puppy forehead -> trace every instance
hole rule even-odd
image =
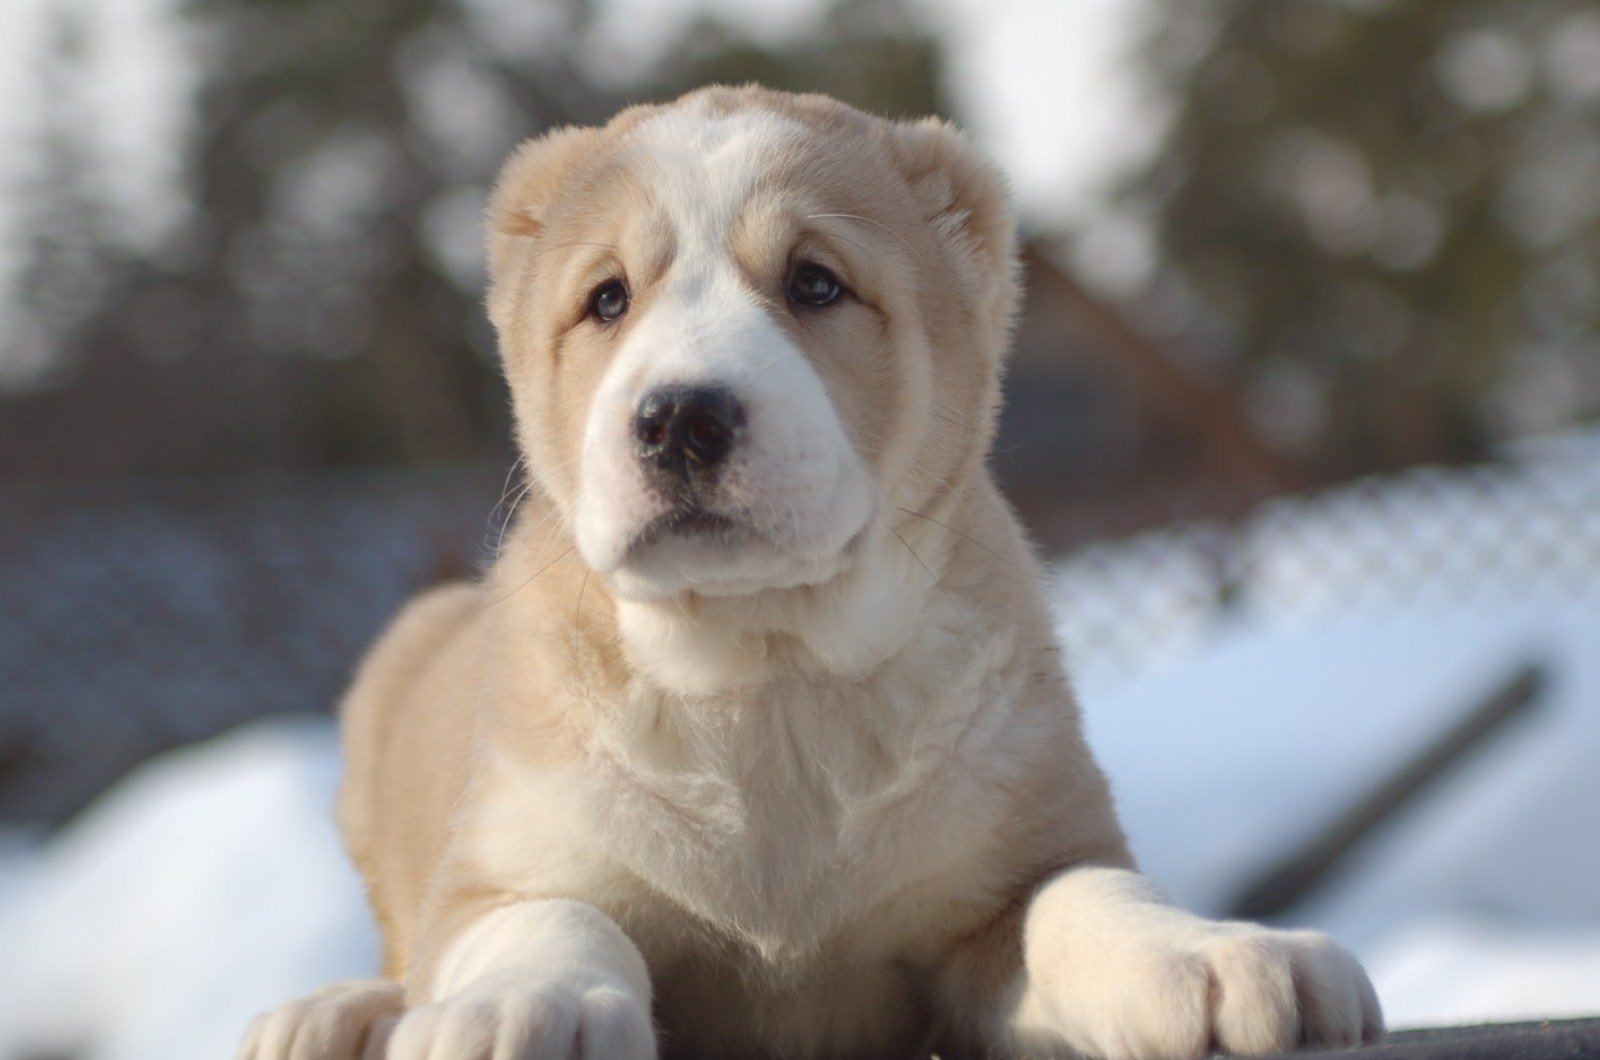
[[[808,131],[801,123],[774,111],[758,108],[716,112],[703,103],[672,108],[645,121],[632,132],[630,151],[651,197],[679,238],[700,250],[713,249],[705,244],[722,242],[753,193],[778,171],[781,161],[794,150]]]

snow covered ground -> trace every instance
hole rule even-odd
[[[358,881],[340,849],[329,812],[340,765],[333,726],[326,718],[279,719],[250,725],[220,739],[150,761],[31,857],[12,856],[0,874],[0,1060],[46,1055],[159,1060],[215,1060],[233,1055],[247,1019],[279,998],[301,994],[319,981],[372,973],[378,950]]]
[[[1600,739],[1600,601],[1571,604],[1424,612],[1395,618],[1345,616],[1281,629],[1226,628],[1186,659],[1124,684],[1082,689],[1091,741],[1112,778],[1122,816],[1141,865],[1189,907],[1219,913],[1243,887],[1456,720],[1476,699],[1530,658],[1550,666],[1551,684],[1528,715],[1512,722],[1355,851],[1341,871],[1288,919],[1331,931],[1367,960],[1393,1026],[1600,1013]]]
[[[1329,581],[1309,559],[1336,540],[1367,534],[1380,555],[1385,525],[1460,537],[1500,518],[1510,531],[1539,532],[1542,503],[1600,507],[1595,469],[1583,460],[1571,486],[1529,492],[1515,469],[1492,481],[1446,472],[1369,485],[1266,513],[1246,528],[1246,564],[1235,606],[1220,617],[1203,602],[1201,567],[1190,561],[1155,563],[1149,539],[1061,563],[1057,591],[1063,638],[1073,653],[1091,739],[1112,778],[1129,835],[1144,867],[1188,905],[1211,912],[1458,718],[1489,687],[1528,661],[1546,666],[1551,680],[1532,711],[1504,728],[1353,853],[1347,865],[1289,919],[1335,932],[1369,963],[1393,1026],[1600,1013],[1600,632],[1600,535],[1540,559],[1556,576],[1534,577],[1494,550],[1476,550],[1446,574],[1452,593],[1404,565],[1358,562]],[[0,1060],[53,1051],[104,1060],[207,1060],[228,1054],[253,1013],[332,979],[371,972],[377,960],[374,933],[329,818],[339,760],[327,720],[278,718],[149,763],[41,849],[0,842]],[[1141,611],[1166,626],[1143,635],[1162,648],[1133,660],[1074,642],[1079,616],[1122,599],[1107,571],[1141,572],[1176,606]]]

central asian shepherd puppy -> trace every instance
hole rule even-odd
[[[385,978],[336,985],[257,1019],[243,1044],[246,1060],[844,1057],[1189,1057],[1365,1042],[1381,1034],[1380,1008],[1365,973],[1347,952],[1319,934],[1202,919],[1174,907],[1134,867],[1102,774],[1088,751],[1043,597],[1041,568],[986,468],[1018,284],[1013,205],[997,171],[947,124],[886,122],[823,97],[719,86],[623,112],[602,128],[564,128],[523,145],[506,165],[488,207],[489,300],[531,488],[492,568],[479,583],[446,586],[411,602],[367,657],[342,709],[347,770],[338,815],[384,937]]]

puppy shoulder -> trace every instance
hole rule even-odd
[[[409,601],[392,620],[364,658],[341,711],[346,725],[361,724],[360,714],[369,701],[411,685],[420,672],[432,662],[443,647],[469,627],[482,607],[482,592],[478,586],[465,582],[452,582],[428,590]]]
[[[422,690],[452,690],[464,682],[467,661],[451,650],[455,642],[469,635],[481,609],[481,590],[469,583],[452,583],[425,592],[408,603],[393,620],[363,660],[339,710],[346,774],[341,790],[340,815],[348,835],[370,830],[370,817],[384,758],[414,742],[418,730],[433,728],[425,714],[464,709],[461,703],[418,702],[435,698]]]

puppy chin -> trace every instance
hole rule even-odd
[[[733,597],[827,581],[838,575],[849,563],[843,551],[819,556],[797,555],[747,531],[724,535],[668,535],[634,550],[609,576],[613,590],[622,598],[642,601],[663,599],[686,591],[714,597]]]
[[[637,601],[660,600],[686,591],[709,597],[734,597],[829,582],[852,565],[858,544],[871,513],[865,505],[846,505],[812,527],[809,537],[775,533],[739,516],[718,516],[725,525],[713,531],[689,528],[649,533],[650,520],[636,525],[618,563],[604,573],[617,596]]]
[[[641,601],[661,600],[687,591],[711,597],[735,597],[829,582],[850,567],[877,508],[871,483],[859,466],[850,466],[837,475],[820,498],[816,489],[760,490],[754,505],[734,504],[713,493],[699,517],[673,525],[671,506],[642,486],[624,490],[590,488],[579,507],[575,527],[579,552],[592,569],[606,577],[613,591],[622,599]],[[793,503],[794,492],[816,497],[810,505]],[[774,494],[786,497],[785,504],[775,505],[767,498]]]

